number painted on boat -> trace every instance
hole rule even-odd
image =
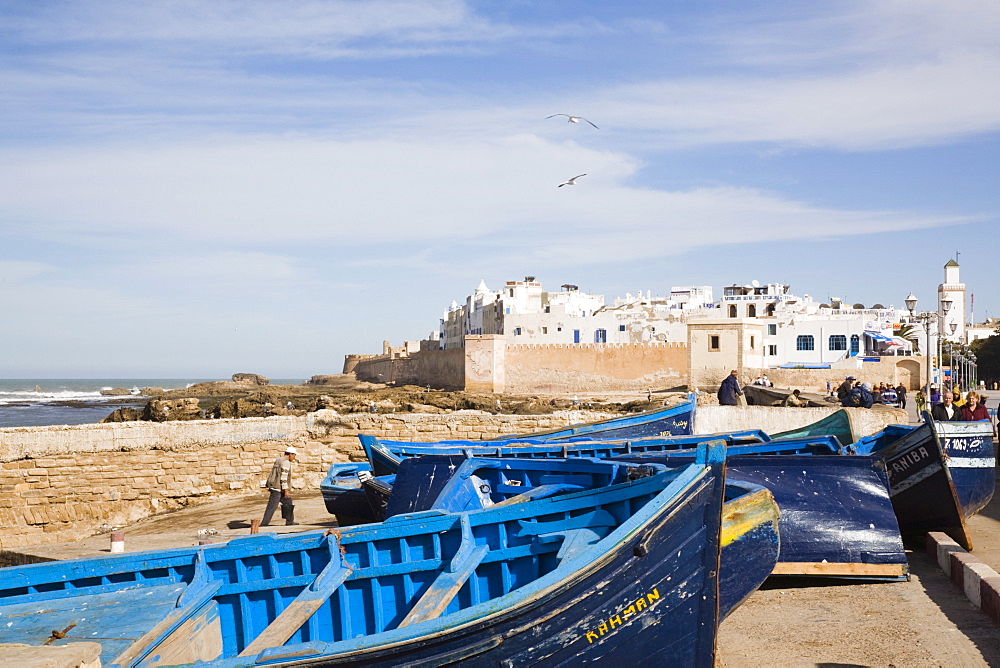
[[[651,592],[622,606],[617,613],[600,622],[594,630],[585,632],[589,644],[596,642],[602,637],[614,631],[635,616],[652,606],[661,597],[655,587]]]
[[[958,453],[961,452],[979,452],[985,449],[986,441],[984,437],[978,436],[974,437],[947,437],[943,438],[946,451]],[[992,442],[990,442],[990,451],[992,451]]]
[[[659,432],[658,436],[664,436],[681,435],[685,434],[690,422],[688,421],[675,420],[670,423],[671,425],[669,429]]]

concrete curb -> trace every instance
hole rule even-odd
[[[928,555],[935,560],[952,582],[963,590],[967,598],[978,608],[989,616],[995,623],[1000,624],[1000,574],[979,559],[965,550],[943,532],[928,532],[926,540],[926,547]]]

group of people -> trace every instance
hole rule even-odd
[[[983,398],[975,391],[968,391],[963,400],[961,393],[956,390],[951,392],[945,391],[940,396],[941,402],[931,405],[931,417],[937,421],[976,421],[990,419]]]
[[[860,382],[853,376],[847,376],[836,390],[837,400],[845,407],[859,407],[870,408],[875,404],[897,404],[902,408],[906,409],[906,388],[901,383],[897,387],[881,382],[877,387],[868,382]]]

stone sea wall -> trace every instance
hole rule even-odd
[[[202,502],[242,495],[262,495],[261,483],[286,446],[294,445],[300,453],[296,468],[296,485],[316,489],[332,462],[364,459],[356,435],[361,432],[391,439],[429,441],[451,438],[476,439],[555,428],[578,422],[608,418],[610,414],[570,410],[543,416],[490,415],[470,411],[439,415],[410,414],[369,414],[341,415],[333,411],[320,411],[306,415],[159,423],[145,422],[0,429],[0,549],[83,538],[113,526],[123,526],[151,515]]]

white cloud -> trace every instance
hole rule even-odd
[[[42,262],[32,261],[0,260],[0,286],[14,284],[31,279],[52,270],[51,265]]]

